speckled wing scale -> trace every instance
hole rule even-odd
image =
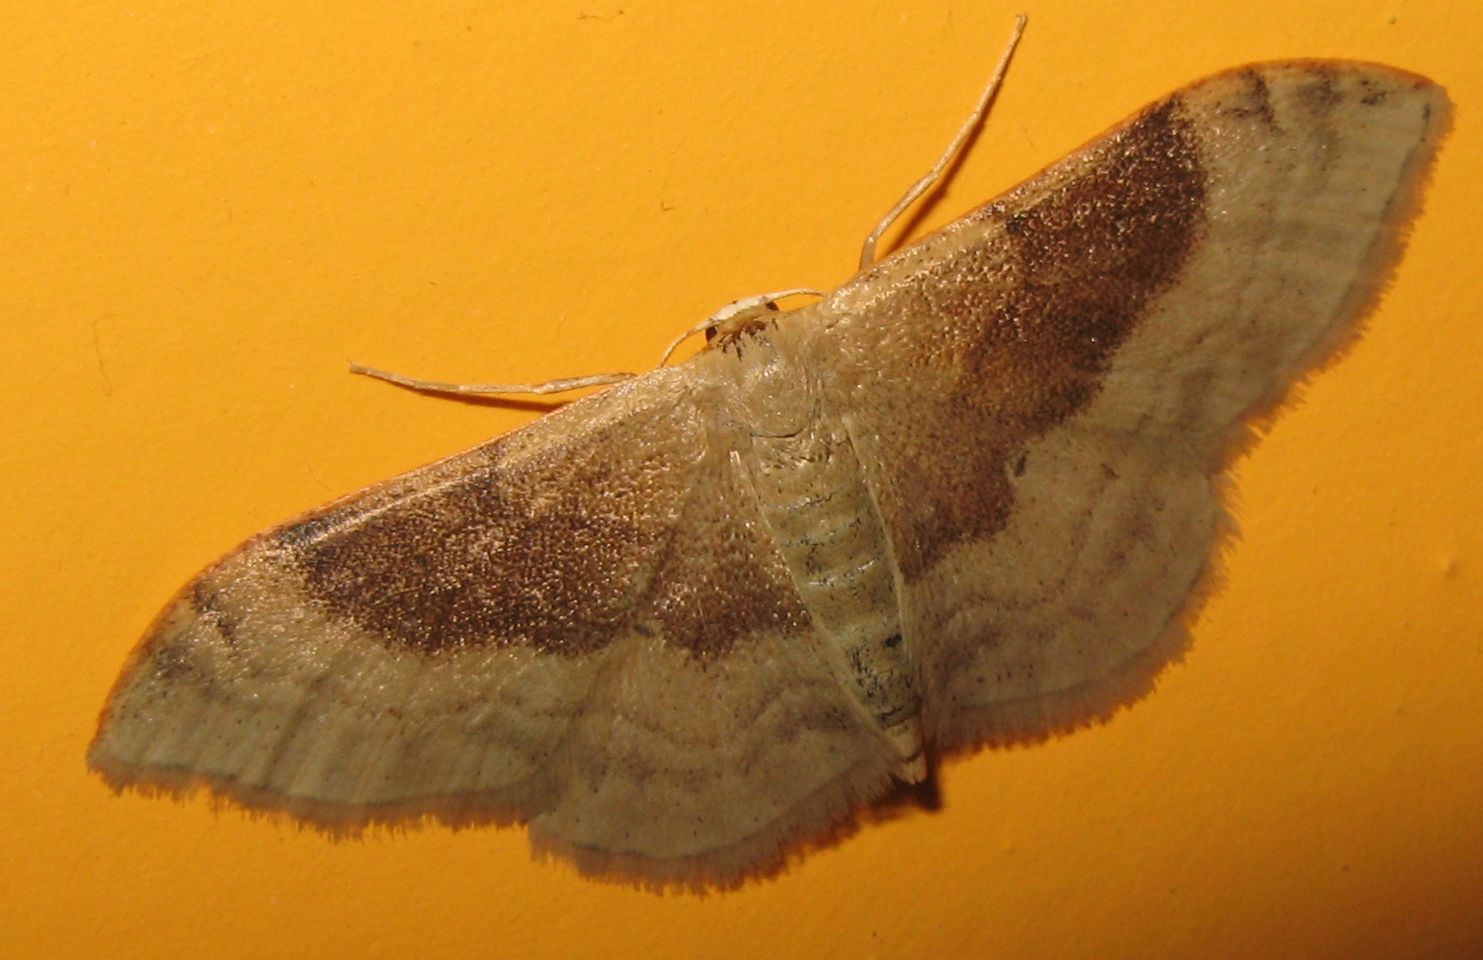
[[[1423,79],[1378,66],[1299,61],[1228,72],[1174,94],[1012,192],[863,272],[816,306],[729,328],[693,360],[588,397],[492,443],[349,498],[245,544],[187,586],[135,652],[108,702],[88,759],[114,786],[177,791],[202,785],[247,804],[339,829],[432,816],[451,822],[528,821],[534,842],[590,871],[655,884],[725,884],[774,867],[900,781],[920,780],[933,753],[1038,737],[1102,717],[1142,693],[1183,642],[1182,624],[1223,523],[1214,481],[1258,414],[1346,338],[1385,278],[1445,119],[1446,97]]]

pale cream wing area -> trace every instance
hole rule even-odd
[[[334,504],[246,543],[187,586],[136,650],[106,705],[88,761],[115,786],[174,792],[203,786],[252,808],[280,810],[334,830],[433,817],[454,823],[532,821],[533,842],[575,858],[583,868],[658,883],[724,882],[782,861],[786,843],[823,831],[888,785],[889,767],[883,746],[832,678],[793,586],[742,486],[726,430],[696,397],[705,392],[690,368],[663,371],[578,402],[498,440]]]
[[[891,541],[906,641],[918,665],[929,739],[942,750],[1040,736],[1106,715],[1148,689],[1156,672],[1182,648],[1184,623],[1224,522],[1217,477],[1248,432],[1248,419],[1270,409],[1302,375],[1344,342],[1388,275],[1448,113],[1444,93],[1424,79],[1379,66],[1303,60],[1225,73],[1175,93],[1008,194],[858,276],[818,307],[828,349],[819,354],[831,407],[846,422]]]

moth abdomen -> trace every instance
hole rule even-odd
[[[785,437],[752,437],[751,472],[761,511],[812,620],[832,645],[831,665],[837,678],[893,746],[901,778],[915,783],[925,775],[920,728],[920,697],[909,645],[902,642],[900,614],[887,538],[848,434],[839,423],[818,418],[796,434]]]

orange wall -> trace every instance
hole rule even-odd
[[[1253,59],[1317,54],[1378,59],[1428,74],[1450,87],[1459,115],[1399,278],[1355,351],[1323,375],[1239,469],[1240,542],[1185,663],[1169,669],[1154,694],[1107,725],[1037,747],[981,754],[942,771],[943,808],[872,826],[778,878],[725,896],[667,898],[581,880],[566,865],[530,863],[522,830],[381,834],[345,844],[236,812],[110,794],[81,762],[97,709],[134,639],[181,581],[247,534],[304,508],[518,425],[531,411],[424,399],[344,374],[347,357],[444,379],[529,379],[649,366],[668,337],[737,295],[846,277],[863,231],[947,140],[998,53],[1014,10],[1001,2],[456,2],[6,3],[0,51],[0,319],[4,640],[0,642],[0,956],[604,956],[1398,957],[1483,955],[1483,422],[1483,270],[1478,269],[1482,15],[1473,0],[1142,0],[1135,4],[1041,1],[991,127],[923,228],[963,212],[1156,96],[1205,73]]]

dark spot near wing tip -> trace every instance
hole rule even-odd
[[[1361,103],[1367,106],[1376,106],[1385,102],[1388,98],[1391,91],[1382,87],[1373,79],[1369,77],[1363,77],[1361,83],[1364,94],[1361,99]]]
[[[279,545],[289,548],[298,548],[314,542],[334,528],[337,518],[331,513],[323,513],[284,526],[272,537]]]
[[[197,581],[193,585],[188,598],[190,605],[197,616],[208,616],[213,610],[213,603],[210,594],[203,581]]]
[[[1026,470],[1027,462],[1027,454],[1021,453],[1018,457],[1013,468],[1013,474],[1016,478],[1023,476]]]
[[[902,641],[902,636],[900,633],[896,633],[888,637],[884,642],[884,646],[889,649],[895,649]]]
[[[188,655],[188,650],[179,645],[162,645],[152,653],[150,663],[154,677],[159,681],[175,683],[190,682],[195,685],[202,686],[208,682],[198,671]]]
[[[213,625],[228,644],[235,644],[237,640],[236,622],[226,614],[218,598],[220,594],[211,587],[208,580],[202,579],[195,583],[189,595],[189,603],[201,621]]]
[[[1316,114],[1328,114],[1338,104],[1341,98],[1335,84],[1335,75],[1332,69],[1326,66],[1316,66],[1306,71],[1307,81],[1298,87],[1297,96],[1301,105],[1310,112]]]
[[[1259,70],[1249,69],[1242,72],[1240,76],[1245,87],[1226,111],[1232,115],[1244,118],[1253,118],[1274,129],[1278,127],[1272,106],[1269,86]]]

